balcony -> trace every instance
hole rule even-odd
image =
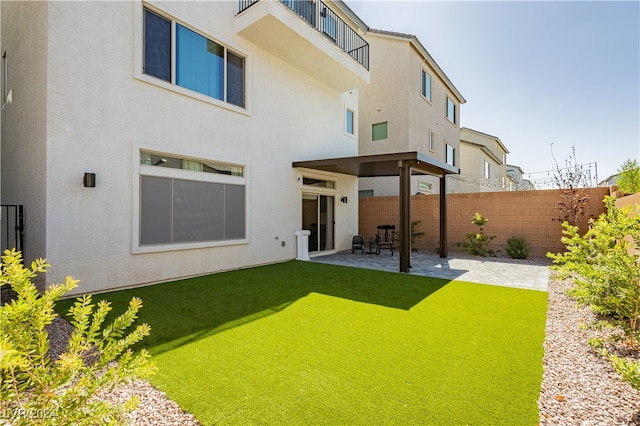
[[[318,0],[239,0],[239,12],[236,18],[235,27],[238,34],[277,57],[336,90],[342,92],[360,87],[369,83],[369,45],[360,35],[323,2]]]

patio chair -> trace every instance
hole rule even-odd
[[[380,254],[381,249],[389,249],[391,252],[392,257],[393,255],[393,249],[395,234],[396,225],[378,225],[377,228],[376,244],[377,246],[376,254]]]
[[[352,255],[355,251],[356,250],[361,250],[363,254],[364,253],[364,249],[365,243],[364,237],[360,235],[355,235],[357,236],[353,236],[352,243]]]

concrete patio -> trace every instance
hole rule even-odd
[[[486,258],[459,253],[450,253],[448,258],[440,258],[436,253],[413,252],[411,258],[411,274],[454,280],[453,279],[472,282],[543,291],[548,291],[549,270],[548,266],[551,262],[545,259],[519,260],[498,257]],[[395,250],[392,257],[389,251],[383,251],[378,255],[359,252],[346,251],[333,254],[313,257],[310,261],[360,268],[373,269],[399,273],[399,256]]]

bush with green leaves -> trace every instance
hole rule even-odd
[[[629,194],[640,193],[640,164],[634,159],[627,159],[619,170],[620,174],[617,181],[618,186],[620,191]]]
[[[495,251],[487,248],[488,246],[496,236],[489,236],[484,234],[483,227],[488,221],[488,219],[484,218],[478,213],[476,212],[471,223],[479,228],[479,232],[466,234],[465,241],[456,243],[457,246],[462,248],[462,250],[474,255],[479,255],[484,257],[491,256],[495,256]]]
[[[507,244],[506,251],[512,259],[524,259],[528,258],[530,251],[530,246],[524,237],[512,237],[507,240]]]
[[[557,271],[560,278],[569,279],[574,283],[569,293],[580,305],[589,306],[599,315],[599,320],[591,326],[597,329],[605,327],[615,330],[608,340],[612,342],[618,342],[635,351],[640,350],[640,254],[640,216],[632,214],[631,206],[618,209],[615,204],[615,199],[609,196],[604,198],[607,209],[597,220],[592,222],[589,230],[582,237],[578,232],[578,228],[565,222],[562,241],[566,247],[566,252],[548,255],[554,262],[552,269]],[[607,357],[626,380],[635,385],[640,383],[640,363],[634,368],[629,364],[613,357],[600,342],[595,341],[591,344],[598,352]],[[630,378],[634,374],[638,376],[634,379]]]
[[[54,360],[49,353],[50,341],[46,327],[56,319],[55,304],[62,296],[77,287],[77,280],[67,276],[65,284],[52,284],[41,295],[31,280],[46,271],[49,266],[42,258],[33,262],[30,269],[23,266],[21,253],[14,250],[7,250],[2,258],[0,286],[10,286],[16,294],[16,298],[0,307],[0,414],[13,425],[80,425],[119,424],[123,422],[125,413],[135,408],[138,400],[134,397],[119,406],[95,398],[98,391],[106,391],[135,378],[146,378],[155,372],[155,367],[146,349],[135,353],[129,348],[151,333],[148,324],[142,324],[129,331],[142,305],[141,299],[133,298],[125,312],[107,325],[102,327],[111,308],[109,301],[100,301],[96,306],[89,295],[78,298],[69,311],[74,327],[66,351]]]

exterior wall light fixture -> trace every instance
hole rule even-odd
[[[96,177],[95,173],[84,173],[83,182],[84,187],[95,187],[96,181]]]

